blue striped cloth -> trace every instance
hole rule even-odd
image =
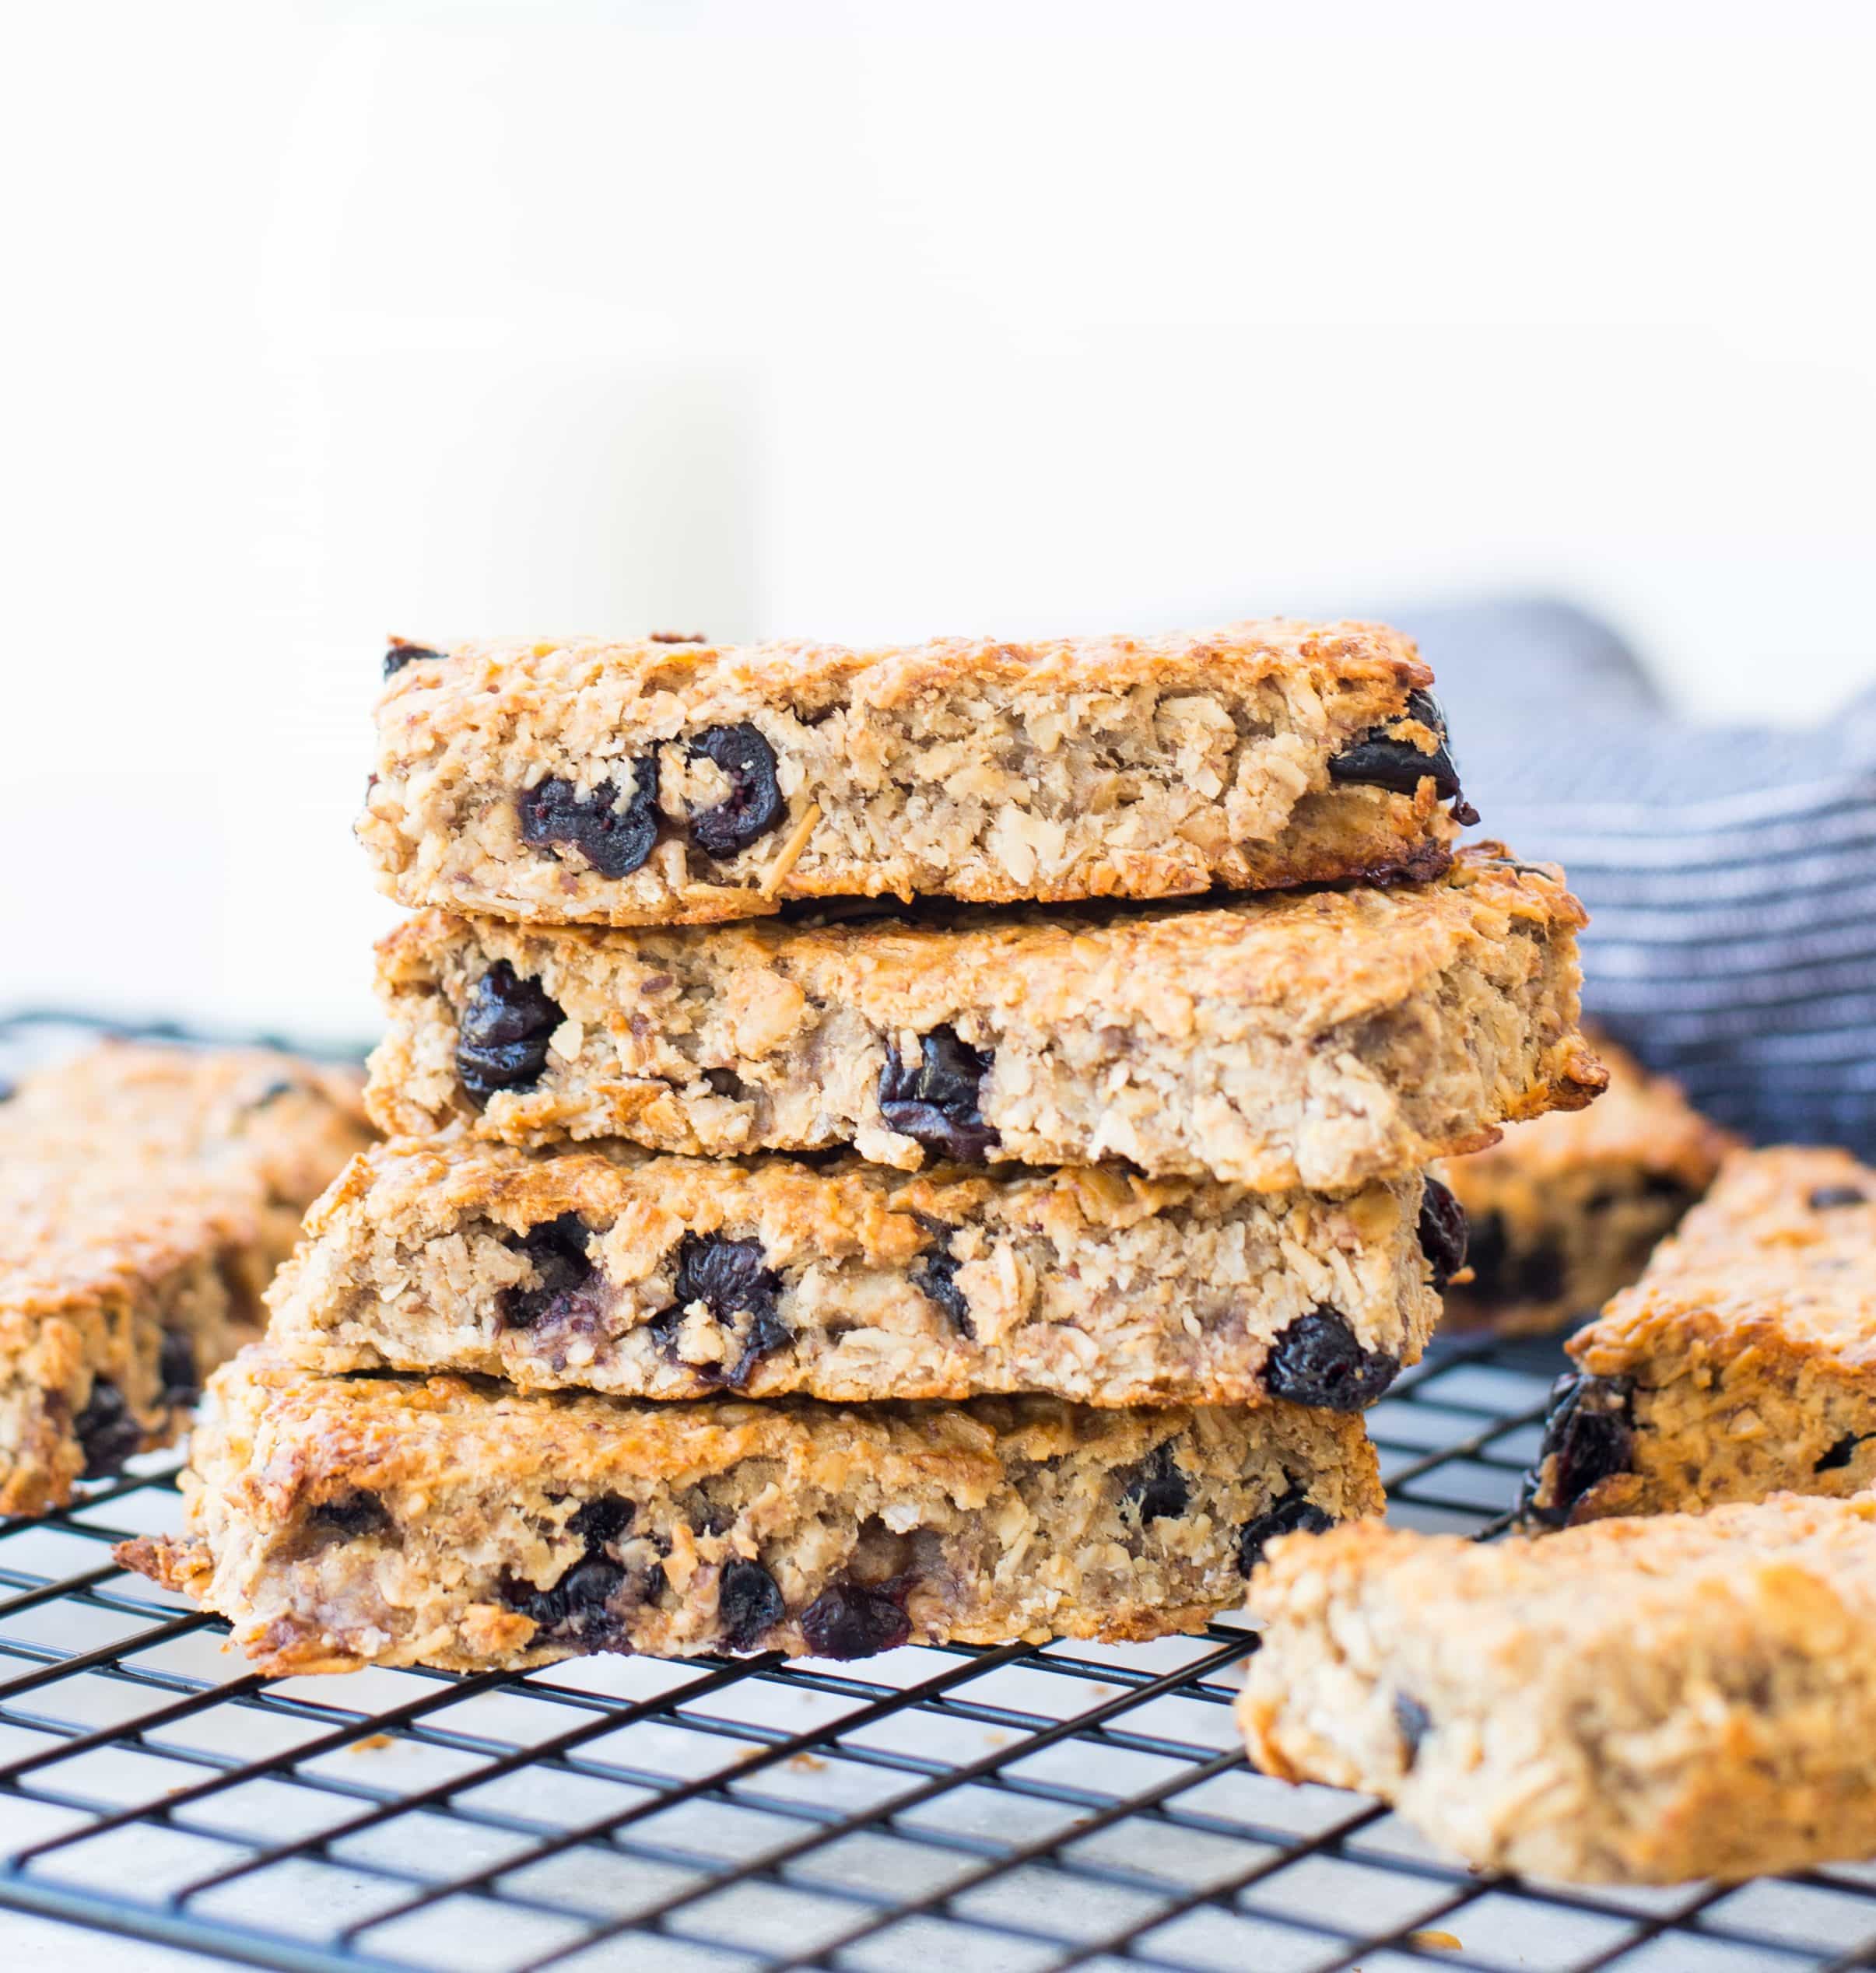
[[[1876,1156],[1876,690],[1866,693],[1822,728],[1807,730],[1692,726],[1665,703],[1632,654],[1604,626],[1567,605],[1517,603],[1401,615],[1435,671],[1467,794],[1482,813],[1481,835],[1503,839],[1526,857],[1561,862],[1592,916],[1583,950],[1587,1013],[1650,1066],[1675,1074],[1707,1113],[1759,1141],[1834,1142]]]

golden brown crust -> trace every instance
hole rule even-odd
[[[182,1413],[171,1379],[181,1370],[206,1371],[261,1317],[261,1293],[291,1246],[303,1207],[371,1134],[361,1114],[359,1074],[263,1050],[197,1050],[109,1043],[62,1066],[29,1078],[0,1111],[0,1512],[32,1512],[63,1502],[86,1466],[167,1441]]]
[[[500,1375],[521,1388],[582,1388],[639,1398],[798,1394],[843,1402],[1042,1390],[1096,1405],[1261,1403],[1270,1352],[1294,1324],[1334,1311],[1366,1354],[1417,1361],[1439,1310],[1418,1232],[1422,1186],[1412,1176],[1341,1197],[1252,1193],[1241,1187],[1182,1179],[1152,1181],[1117,1167],[902,1175],[847,1158],[827,1167],[763,1157],[742,1162],[650,1156],[614,1144],[542,1156],[458,1141],[381,1148],[356,1161],[308,1216],[303,1243],[271,1292],[274,1345],[313,1370],[455,1370]],[[710,1255],[731,1262],[728,1288],[710,1286]]]
[[[1291,894],[1212,907],[970,920],[956,927],[889,923],[733,926],[711,932],[537,929],[428,913],[408,923],[380,947],[380,985],[391,1027],[373,1063],[370,1103],[393,1134],[419,1135],[456,1120],[479,1137],[526,1144],[621,1135],[661,1149],[711,1156],[850,1143],[874,1162],[915,1169],[926,1152],[882,1112],[878,1081],[890,1056],[916,1062],[921,1037],[946,1027],[991,1061],[977,1100],[999,1137],[991,1158],[1080,1165],[1119,1155],[1153,1174],[1212,1175],[1264,1190],[1345,1190],[1491,1140],[1500,1123],[1590,1101],[1604,1074],[1576,1030],[1580,907],[1554,870],[1513,863],[1493,844],[1464,851],[1436,884]],[[565,1017],[533,1082],[496,1092],[479,1108],[457,1072],[460,1017],[484,976],[500,961],[541,986]]]
[[[511,689],[519,683],[571,692],[603,680],[649,724],[668,717],[675,699],[698,724],[722,723],[753,702],[784,703],[815,719],[849,703],[889,709],[922,706],[966,682],[1064,693],[1125,693],[1144,685],[1187,689],[1220,678],[1245,682],[1305,675],[1313,682],[1372,685],[1385,691],[1430,686],[1434,677],[1409,639],[1381,624],[1263,619],[1208,631],[1140,636],[1107,635],[1022,642],[945,636],[915,644],[857,649],[808,640],[782,640],[746,647],[643,640],[473,640],[447,647],[444,664],[408,664],[396,672],[383,695],[385,705],[423,705],[442,695]]]
[[[1625,1051],[1593,1031],[1588,1038],[1610,1074],[1606,1092],[1589,1109],[1553,1113],[1511,1128],[1496,1146],[1445,1165],[1438,1175],[1460,1200],[1470,1223],[1472,1280],[1447,1291],[1446,1319],[1453,1327],[1489,1326],[1502,1333],[1541,1333],[1596,1309],[1639,1276],[1653,1249],[1708,1188],[1737,1140],[1694,1109],[1676,1081],[1648,1073]]]
[[[1294,1493],[1334,1517],[1376,1511],[1380,1500],[1372,1453],[1357,1421],[1289,1406],[1101,1411],[1031,1397],[963,1404],[638,1404],[567,1393],[528,1396],[461,1378],[314,1377],[261,1349],[247,1351],[213,1377],[184,1482],[189,1525],[176,1539],[125,1544],[119,1558],[233,1618],[237,1643],[272,1672],[343,1670],[363,1663],[524,1667],[585,1651],[832,1650],[844,1645],[1058,1635],[1145,1636],[1194,1626],[1238,1596],[1240,1530]]]
[[[1379,1793],[1425,1835],[1477,1865],[1583,1881],[1666,1883],[1709,1876],[1729,1880],[1865,1856],[1876,1843],[1876,1797],[1867,1786],[1876,1728],[1876,1501],[1827,1502],[1784,1495],[1706,1515],[1605,1522],[1543,1539],[1483,1544],[1363,1526],[1274,1543],[1250,1584],[1250,1607],[1266,1626],[1239,1708],[1254,1758],[1269,1772]]]
[[[956,639],[868,651],[791,642],[742,648],[639,641],[472,643],[401,664],[380,702],[378,764],[359,829],[387,888],[402,902],[547,923],[700,923],[772,913],[785,898],[931,894],[985,902],[1166,896],[1432,870],[1455,834],[1430,770],[1410,792],[1331,775],[1330,763],[1380,730],[1432,760],[1443,740],[1408,697],[1432,678],[1408,641],[1382,626],[1269,621],[1190,635],[1012,643]],[[619,815],[656,761],[659,841],[639,846],[643,861],[607,875],[577,846],[524,841],[516,800],[545,782],[563,783]],[[731,729],[758,733],[775,761],[781,808],[748,845],[715,860],[687,842],[693,818],[724,799],[728,785],[688,745],[702,734]]]
[[[1776,1490],[1847,1495],[1876,1482],[1876,1173],[1836,1149],[1784,1148],[1735,1155],[1707,1197],[1657,1253],[1639,1282],[1621,1293],[1568,1344],[1586,1379],[1570,1392],[1571,1404],[1615,1421],[1595,1429],[1617,1449],[1589,1462],[1572,1451],[1571,1409],[1560,1409],[1548,1438],[1536,1482],[1535,1512],[1546,1521],[1662,1511],[1759,1498]]]

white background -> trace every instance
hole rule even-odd
[[[349,838],[384,635],[664,627],[857,636],[1166,626],[1271,609],[1333,611],[1533,587],[1604,609],[1702,715],[1816,716],[1876,671],[1876,315],[1871,272],[1876,10],[1864,5],[863,5],[61,4],[5,13],[0,151],[7,191],[5,727],[0,736],[0,1004],[33,997],[366,1034],[370,940],[391,919]]]

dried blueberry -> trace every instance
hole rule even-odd
[[[536,979],[518,979],[509,962],[498,959],[478,981],[459,1019],[457,1066],[463,1085],[473,1097],[484,1102],[496,1092],[531,1086],[545,1067],[550,1037],[565,1018],[561,1008],[545,993]]]
[[[309,1526],[348,1540],[390,1531],[394,1523],[377,1493],[361,1489],[352,1491],[312,1507],[306,1517]]]
[[[733,857],[783,821],[787,808],[780,789],[774,752],[766,738],[752,724],[745,724],[710,727],[689,744],[690,755],[710,760],[731,780],[731,790],[724,801],[690,817],[690,841],[713,860]]]
[[[680,1245],[675,1292],[680,1306],[702,1301],[720,1319],[739,1310],[773,1316],[781,1285],[780,1275],[767,1266],[763,1249],[757,1239],[731,1239],[724,1235],[688,1234]]]
[[[1527,1519],[1553,1526],[1565,1524],[1583,1496],[1603,1481],[1629,1470],[1633,1449],[1633,1432],[1629,1411],[1632,1380],[1566,1374],[1553,1386],[1537,1465],[1526,1480],[1520,1511]]]
[[[1414,1765],[1422,1743],[1432,1722],[1425,1707],[1407,1693],[1397,1692],[1393,1699],[1393,1715],[1404,1747],[1404,1766],[1410,1770]]]
[[[200,1374],[194,1341],[186,1332],[178,1330],[164,1330],[159,1351],[157,1368],[160,1390],[157,1403],[167,1407],[184,1407],[193,1404],[200,1393]]]
[[[758,1361],[791,1339],[792,1332],[780,1315],[777,1303],[782,1285],[780,1275],[768,1267],[760,1241],[752,1238],[737,1241],[721,1235],[686,1234],[679,1246],[672,1306],[651,1319],[647,1328],[668,1353],[674,1351],[686,1309],[701,1302],[712,1318],[729,1331],[741,1330],[742,1345],[734,1362],[689,1364],[688,1367],[707,1384],[739,1389]]]
[[[920,1058],[916,1067],[906,1066],[891,1051],[878,1079],[878,1097],[883,1120],[889,1128],[959,1162],[983,1162],[988,1149],[1001,1142],[999,1133],[983,1118],[979,1106],[981,1085],[991,1067],[991,1057],[963,1043],[953,1028],[944,1025],[920,1038]]]
[[[848,1582],[835,1583],[822,1592],[804,1611],[799,1621],[803,1637],[812,1656],[845,1661],[870,1656],[904,1644],[910,1635],[910,1624],[901,1605],[904,1586],[896,1582],[873,1587]]]
[[[1808,1203],[1811,1209],[1819,1211],[1867,1204],[1868,1194],[1860,1188],[1849,1185],[1834,1185],[1817,1188],[1809,1194]]]
[[[1321,1533],[1334,1525],[1334,1518],[1309,1498],[1302,1483],[1295,1484],[1263,1515],[1243,1525],[1238,1536],[1237,1564],[1240,1574],[1248,1576],[1261,1558],[1266,1544],[1278,1536],[1301,1531]]]
[[[752,1648],[762,1635],[782,1620],[786,1610],[781,1592],[768,1571],[756,1561],[734,1556],[722,1568],[719,1586],[719,1617],[725,1643],[731,1650],[745,1651]]]
[[[1176,1518],[1183,1514],[1190,1503],[1191,1492],[1189,1481],[1176,1462],[1172,1441],[1162,1442],[1148,1458],[1138,1463],[1123,1485],[1120,1498],[1124,1505],[1136,1507],[1142,1529],[1158,1518]]]
[[[619,790],[611,779],[598,783],[588,795],[582,796],[571,781],[552,776],[544,780],[517,797],[521,837],[529,845],[542,849],[570,844],[580,850],[598,874],[615,879],[628,875],[643,865],[655,844],[658,819],[659,764],[654,755],[631,764],[634,777],[631,798],[622,812],[616,807]]]
[[[635,1516],[635,1503],[624,1498],[608,1495],[595,1498],[585,1502],[568,1519],[566,1530],[582,1540],[589,1556],[596,1555],[629,1529]]]
[[[504,1329],[526,1329],[541,1323],[597,1315],[605,1292],[604,1277],[587,1255],[588,1228],[577,1214],[567,1213],[508,1238],[506,1244],[526,1257],[538,1276],[537,1285],[503,1289],[498,1300],[498,1320]]]
[[[447,654],[437,650],[401,643],[393,643],[387,651],[383,663],[383,676],[387,681],[410,663],[419,661],[440,661]]]
[[[1818,1473],[1847,1468],[1851,1463],[1857,1448],[1870,1435],[1847,1434],[1834,1442],[1814,1463],[1814,1473]]]
[[[1264,1383],[1271,1395],[1303,1404],[1344,1412],[1359,1411],[1375,1403],[1390,1386],[1401,1367],[1397,1357],[1386,1351],[1364,1350],[1345,1316],[1324,1305],[1294,1319],[1275,1340],[1263,1370]]]
[[[0,1076],[0,1104],[9,1101],[17,1092],[17,1085],[12,1080]]]
[[[84,1477],[100,1477],[116,1472],[141,1447],[144,1432],[116,1385],[107,1379],[94,1378],[89,1400],[74,1421],[74,1429],[84,1455]]]
[[[1425,753],[1410,740],[1390,734],[1387,724],[1376,726],[1328,763],[1330,776],[1336,781],[1374,785],[1411,797],[1423,777],[1433,779],[1438,799],[1452,801],[1453,819],[1464,824],[1475,823],[1479,818],[1463,797],[1458,770],[1450,748],[1443,710],[1432,694],[1422,689],[1410,692],[1401,719],[1412,720],[1431,729],[1439,738],[1433,752]]]
[[[258,1111],[293,1092],[296,1085],[290,1079],[281,1078],[270,1082],[247,1106],[250,1111]]]
[[[1468,1233],[1466,1211],[1447,1186],[1430,1176],[1425,1178],[1418,1229],[1419,1242],[1431,1268],[1435,1291],[1443,1291],[1453,1276],[1465,1267]]]
[[[589,1556],[573,1565],[549,1589],[541,1591],[524,1579],[507,1575],[501,1584],[501,1595],[510,1607],[534,1620],[540,1634],[535,1641],[598,1646],[617,1631],[608,1605],[626,1579],[626,1569],[609,1560]]]
[[[957,1283],[956,1275],[962,1262],[949,1250],[949,1240],[952,1229],[938,1221],[921,1221],[931,1227],[935,1235],[934,1244],[910,1276],[911,1284],[941,1309],[958,1333],[973,1340],[977,1334],[966,1298]]]

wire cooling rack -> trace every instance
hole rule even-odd
[[[1876,1866],[1735,1887],[1597,1892],[1467,1873],[1367,1797],[1273,1782],[1247,1767],[1229,1708],[1254,1635],[1233,1621],[1152,1645],[907,1649],[854,1664],[591,1658],[514,1677],[373,1670],[340,1677],[264,1679],[224,1651],[225,1626],[111,1564],[112,1540],[177,1524],[174,1456],[154,1455],[53,1516],[0,1523],[0,1965],[78,1964],[79,1926],[127,1942],[121,1965],[237,1963],[303,1973],[507,1973],[526,1968],[639,1973],[889,1973],[924,1965],[969,1973],[1172,1968],[1193,1973],[1403,1973],[1429,1967],[1663,1973],[1776,1973],[1876,1965]],[[1398,1521],[1485,1536],[1503,1525],[1559,1358],[1552,1344],[1443,1344],[1369,1415]],[[75,1947],[33,1961],[5,1949],[10,1912],[61,1922],[31,1929]]]

